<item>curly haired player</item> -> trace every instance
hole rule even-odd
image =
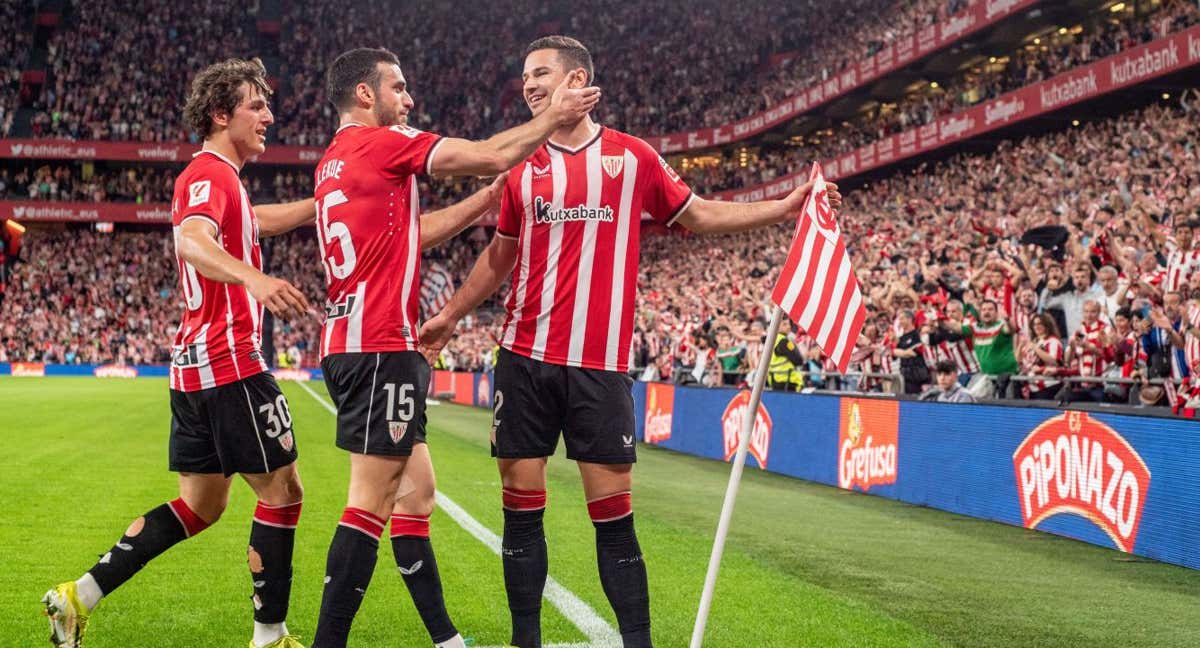
[[[265,132],[273,122],[264,67],[259,60],[230,59],[206,68],[196,76],[184,111],[187,124],[205,139],[202,149],[176,179],[172,210],[177,266],[185,304],[170,367],[170,470],[179,473],[179,497],[148,512],[131,523],[119,541],[81,578],[55,586],[43,598],[56,648],[80,647],[90,614],[100,600],[134,576],[147,563],[181,541],[193,537],[217,521],[226,507],[233,474],[240,474],[259,497],[250,532],[248,560],[253,585],[254,635],[249,648],[295,648],[301,645],[285,628],[291,587],[294,536],[302,504],[302,488],[295,464],[297,453],[288,403],[268,370],[260,345],[264,305],[282,319],[303,316],[310,308],[302,293],[287,281],[263,274],[259,237],[281,234],[313,220],[313,200],[253,207],[238,176],[246,161],[265,152]]]

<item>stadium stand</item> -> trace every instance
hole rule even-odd
[[[159,0],[142,0],[117,6],[64,2],[62,22],[45,44],[48,65],[29,128],[34,137],[155,141],[187,140],[190,136],[166,116],[181,103],[190,71],[201,61],[232,55],[265,55],[280,84],[278,141],[307,146],[325,143],[334,120],[324,101],[323,67],[336,52],[364,42],[384,43],[399,53],[419,98],[415,126],[470,136],[487,135],[503,117],[521,115],[524,109],[514,86],[521,46],[539,34],[567,29],[585,41],[606,61],[604,81],[611,100],[601,118],[616,128],[649,134],[717,124],[770,106],[770,94],[796,83],[797,68],[780,62],[804,60],[804,69],[835,73],[858,56],[869,54],[896,37],[945,18],[972,4],[961,0],[857,0],[838,4],[833,11],[814,2],[779,5],[761,0],[733,5],[709,0],[684,4],[664,0],[616,5],[598,2],[541,4],[535,10],[521,2],[478,3],[467,13],[454,3],[435,4],[396,22],[381,4],[324,2],[285,6],[277,17],[248,13],[236,4],[210,3],[196,11]],[[459,36],[485,29],[494,35],[485,49]],[[244,43],[244,52],[213,52],[217,41]],[[190,30],[163,29],[186,10]],[[14,17],[30,14],[30,3],[12,6]],[[462,43],[459,50],[428,47],[427,43]],[[744,98],[711,107],[712,96]],[[17,41],[12,48],[28,53],[30,43]],[[123,65],[130,60],[151,62],[151,67]],[[630,42],[653,43],[652,50],[629,46]],[[658,24],[679,25],[678,29],[658,32]],[[817,40],[800,39],[806,33],[825,34]],[[90,90],[68,92],[87,80]],[[109,48],[121,56],[96,56]],[[665,99],[663,89],[678,94]]]
[[[1155,106],[1060,133],[1005,144],[990,156],[963,155],[919,171],[897,175],[852,192],[842,216],[872,316],[852,369],[892,371],[889,356],[898,336],[899,311],[910,309],[927,337],[956,299],[966,304],[965,322],[976,320],[981,300],[997,296],[1019,332],[1012,352],[1030,368],[1036,364],[1029,346],[1033,323],[1025,308],[1077,288],[1070,271],[1079,263],[1116,267],[1120,277],[1107,297],[1099,280],[1083,288],[1103,304],[1102,320],[1112,323],[1119,308],[1158,304],[1172,245],[1169,223],[1200,216],[1200,178],[1195,151],[1185,144],[1200,136],[1194,106],[1178,104]],[[167,264],[152,263],[152,254],[170,255],[167,235],[159,231],[109,236],[70,230],[57,234],[28,234],[29,259],[18,267],[5,308],[7,359],[74,361],[160,358],[162,338],[138,337],[150,321],[154,331],[171,331],[175,287]],[[737,357],[750,357],[761,334],[764,299],[774,278],[770,270],[785,255],[790,229],[780,227],[764,242],[761,236],[740,235],[701,240],[674,235],[648,235],[643,242],[642,294],[635,340],[636,367],[667,365],[672,379],[691,375],[701,351],[715,359],[717,333],[729,329]],[[322,279],[309,260],[315,256],[312,237],[299,235],[278,241],[271,252],[280,275],[295,278],[308,296],[319,296]],[[498,325],[494,313],[481,313],[448,350],[452,366],[476,369],[486,363]],[[70,298],[70,307],[47,319],[44,299],[57,298],[50,286],[75,286],[80,269],[65,251],[73,245],[98,251],[92,280]],[[464,276],[485,238],[479,233],[459,238],[430,256],[456,276]],[[276,325],[281,346],[307,351],[317,343],[314,321],[292,330]],[[1180,281],[1187,298],[1177,315],[1195,317],[1200,307],[1200,271],[1190,266]],[[1105,333],[1103,355],[1111,365],[1133,330],[1150,322],[1137,316],[1128,325]],[[1064,235],[1056,250],[1017,242],[1035,228],[1061,229]],[[1126,378],[1147,369],[1152,360],[1126,348],[1115,371]],[[1072,335],[1082,317],[1082,300],[1061,310],[1056,328]],[[1188,332],[1188,367],[1200,362],[1200,339]],[[718,385],[724,378],[711,362],[700,381]],[[992,266],[1005,271],[996,288],[984,284]],[[153,266],[149,281],[122,281]],[[138,325],[123,339],[103,332]],[[741,362],[730,371],[739,380],[750,367]],[[1128,178],[1111,188],[1114,171]],[[1159,171],[1177,170],[1167,183]],[[931,344],[930,362],[939,357]],[[1128,298],[1114,297],[1128,287]],[[1079,364],[1060,373],[1079,372]]]
[[[197,5],[183,5],[163,0],[143,0],[127,3],[71,3],[63,13],[63,23],[46,42],[47,78],[36,103],[37,112],[30,124],[32,136],[98,140],[188,141],[191,137],[178,118],[190,76],[206,61],[250,53],[226,51],[227,44],[247,42],[249,20],[240,4],[216,2]],[[187,30],[167,26],[189,24]]]
[[[997,56],[990,56],[954,75],[948,82],[918,83],[921,87],[894,102],[870,102],[853,118],[812,132],[799,139],[749,150],[744,145],[715,152],[700,152],[672,157],[673,161],[697,191],[707,193],[751,187],[794,172],[813,159],[823,159],[874,143],[886,136],[924,126],[1015,90],[1179,31],[1200,23],[1200,5],[1172,0],[1143,13],[1099,11],[1073,29],[1062,28],[1043,37],[1033,37],[1016,50]]]
[[[1200,91],[1192,88],[1151,105],[1047,134],[1002,141],[987,153],[970,152],[874,178],[850,192],[841,217],[871,314],[850,370],[891,376],[837,377],[801,335],[808,384],[841,389],[900,390],[894,351],[909,310],[928,366],[941,359],[955,360],[980,394],[1017,398],[1079,398],[1126,402],[1155,393],[1114,384],[1098,390],[1079,376],[1182,381],[1200,368],[1200,268],[1175,252],[1176,226],[1200,217],[1200,173],[1195,151]],[[277,123],[272,139],[293,146],[321,146],[335,118],[323,95],[321,67],[340,49],[364,43],[388,44],[401,55],[418,103],[410,119],[418,127],[475,137],[525,117],[517,75],[522,44],[542,33],[569,31],[592,45],[606,93],[600,121],[643,135],[728,123],[771,106],[890,47],[899,38],[961,16],[979,6],[975,2],[854,0],[820,13],[806,2],[787,7],[701,2],[683,11],[676,2],[637,3],[569,12],[563,3],[545,3],[533,12],[514,0],[460,12],[451,3],[433,5],[409,23],[388,20],[379,6],[322,2],[249,12],[219,2],[207,6],[188,34],[154,26],[174,23],[176,8],[159,0],[145,0],[118,8],[69,3],[56,24],[4,44],[7,83],[0,87],[0,124],[22,136],[171,142],[191,139],[175,117],[191,70],[220,55],[262,55],[275,76]],[[862,101],[843,120],[823,115],[813,128],[672,155],[670,160],[701,195],[751,188],[804,171],[811,159],[827,158],[954,115],[999,96],[1200,24],[1200,9],[1193,1],[1091,3],[1061,28],[1016,39],[1010,49],[954,70],[938,84],[914,83],[893,100]],[[160,362],[176,319],[169,234],[145,225],[103,235],[72,226],[31,230],[6,290],[0,359],[57,362]],[[741,383],[762,344],[765,298],[791,232],[782,226],[769,234],[697,239],[656,231],[645,234],[633,363],[639,376],[715,385]],[[0,163],[0,200],[154,204],[166,202],[178,164],[25,160]],[[500,323],[498,299],[468,320],[444,353],[447,366],[475,370],[489,365]],[[300,232],[269,245],[274,268],[314,299],[322,292],[312,235]],[[307,196],[312,172],[300,166],[250,165],[243,178],[256,203]],[[484,226],[427,254],[427,260],[461,279],[490,235]],[[316,321],[274,326],[275,347],[301,364],[318,342]],[[1005,355],[1015,366],[997,368],[989,325],[979,326],[986,299],[995,299],[1016,333]],[[477,185],[434,180],[421,186],[425,210],[445,205]],[[1181,321],[1181,354],[1151,338],[1161,318]],[[458,37],[474,25],[504,26],[486,48]],[[212,52],[204,34],[235,34],[245,52]],[[121,59],[153,61],[153,69],[121,66],[94,54],[110,47],[123,53]],[[44,20],[27,2],[4,7],[13,20]],[[1163,314],[1164,281],[1183,289],[1179,305],[1171,298]],[[1098,301],[1100,329],[1083,314],[1089,296]],[[88,268],[70,259],[72,248],[96,252]],[[433,43],[465,43],[461,50],[427,46]],[[800,43],[799,33],[823,33],[824,37]],[[26,76],[44,63],[45,80]],[[865,16],[847,31],[845,15]],[[1092,347],[1073,343],[1080,328]],[[136,16],[134,31],[118,29]],[[1035,325],[1037,311],[1053,316]]]

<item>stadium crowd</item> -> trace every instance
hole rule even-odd
[[[711,384],[740,384],[766,346],[774,385],[962,395],[939,379],[948,374],[972,395],[1156,403],[1172,400],[1171,389],[1144,382],[1172,378],[1172,387],[1197,392],[1200,368],[1200,252],[1193,247],[1192,225],[1200,216],[1200,170],[1194,145],[1200,135],[1200,89],[1172,101],[1058,133],[1001,144],[991,155],[965,155],[851,191],[841,216],[870,314],[848,376],[834,376],[823,354],[802,335],[791,334],[790,346],[763,339],[773,272],[785,254],[791,229],[703,239],[657,232],[645,235],[633,355],[639,377]],[[324,96],[322,68],[339,50],[368,41],[390,45],[403,59],[418,102],[409,120],[418,127],[477,137],[525,116],[516,74],[523,43],[548,30],[576,33],[593,48],[606,94],[599,120],[633,132],[659,132],[722,123],[762,108],[884,46],[899,35],[944,19],[972,3],[960,0],[851,0],[830,11],[814,11],[814,0],[770,11],[705,1],[684,8],[664,0],[613,6],[544,3],[532,14],[515,0],[502,0],[466,13],[451,3],[435,4],[404,22],[405,38],[382,6],[321,1],[283,8],[279,46],[278,140],[289,144],[322,145],[335,118]],[[0,360],[154,363],[165,359],[176,315],[169,235],[159,232],[34,232],[5,292]],[[119,7],[77,3],[48,42],[50,75],[38,100],[35,135],[94,139],[177,140],[191,137],[172,117],[185,89],[187,71],[222,54],[212,49],[231,35],[253,55],[261,49],[246,11],[218,3],[188,11],[195,30],[157,29],[154,16],[171,25],[181,9],[160,0],[144,0]],[[1146,12],[1126,10],[1047,37],[965,73],[950,83],[877,108],[800,146],[728,153],[717,163],[683,164],[679,171],[699,194],[749,186],[802,170],[809,160],[845,151],[1199,22],[1200,5],[1184,0],[1165,0]],[[175,172],[165,167],[56,164],[0,167],[0,199],[168,202]],[[440,361],[443,366],[476,370],[490,365],[501,315],[498,298],[466,320]],[[276,273],[293,280],[318,304],[323,286],[312,235],[304,232],[265,243]],[[243,179],[256,203],[309,196],[309,172],[251,167]],[[316,319],[273,325],[282,364],[311,364],[320,329]],[[481,227],[425,255],[429,264],[461,280],[488,238]],[[0,43],[10,63],[0,74],[0,125],[11,122],[20,73],[31,47],[28,36]],[[423,181],[423,209],[435,209],[472,190],[475,182]],[[471,27],[496,35],[489,48],[439,49]],[[649,17],[688,28],[648,37]],[[1130,379],[1134,387],[1078,380],[1098,375]],[[96,251],[86,267],[71,249]],[[5,5],[17,18],[31,7]],[[824,37],[800,42],[799,33],[821,33]],[[151,60],[151,67],[124,65],[127,60]],[[849,29],[843,13],[861,17]],[[715,104],[708,96],[738,97]]]
[[[904,35],[945,20],[977,0],[921,0],[901,2],[886,0],[854,0],[832,4],[810,0],[762,9],[728,2],[697,13],[688,5],[664,3],[641,8],[641,16],[619,16],[609,21],[593,21],[578,13],[571,26],[586,42],[595,43],[609,69],[604,81],[606,91],[615,90],[615,97],[634,99],[620,104],[623,112],[604,116],[612,126],[638,133],[666,133],[725,124],[764,110],[806,88],[812,83],[835,75]],[[627,46],[631,38],[667,14],[673,24],[688,25],[678,32],[679,43],[646,34],[636,42],[653,43],[651,51]],[[662,86],[679,88],[678,94],[665,104],[660,99]],[[690,64],[676,67],[659,57],[677,55]],[[640,9],[626,9],[633,15]]]
[[[4,38],[0,38],[0,137],[7,137],[12,128],[16,110],[19,104],[21,84],[21,72],[29,61],[32,38],[29,31],[20,29],[10,29]],[[6,25],[14,26],[29,22],[33,19],[29,14],[32,4],[27,0],[12,0],[0,4],[0,21]]]
[[[526,117],[518,77],[522,44],[542,32],[566,29],[589,44],[601,65],[597,78],[607,94],[597,117],[609,126],[643,135],[723,124],[762,110],[872,54],[899,36],[943,20],[973,3],[963,0],[853,0],[817,12],[815,1],[754,6],[706,1],[684,5],[666,0],[618,5],[542,3],[534,13],[517,0],[483,4],[466,13],[453,3],[435,4],[396,23],[381,4],[321,2],[284,7],[278,41],[277,140],[288,145],[321,146],[328,140],[335,118],[323,92],[323,68],[340,50],[366,42],[384,44],[398,52],[418,102],[409,121],[420,128],[479,138]],[[234,5],[214,2],[189,13],[190,30],[158,29],[185,9],[161,0],[140,0],[123,6],[74,2],[47,44],[49,77],[37,99],[31,126],[34,137],[155,141],[195,140],[173,117],[186,89],[188,71],[217,56],[263,54],[275,43],[253,33],[253,15]],[[1166,0],[1147,11],[1108,12],[1077,30],[1051,34],[1011,54],[972,69],[942,87],[915,92],[895,104],[881,104],[802,146],[770,152],[760,169],[779,169],[791,163],[846,151],[1085,63],[1199,22],[1200,9],[1190,0]],[[705,190],[729,189],[756,184],[765,178],[745,170],[737,155],[698,170],[689,180]],[[31,48],[28,35],[5,42],[13,65],[0,71],[14,78],[0,92],[0,125],[12,119],[16,80]],[[467,46],[451,52],[428,44],[460,42],[459,33],[491,33],[490,48]],[[646,31],[665,21],[688,28],[653,34]],[[236,42],[245,52],[214,52],[217,43]],[[125,65],[130,60],[151,61],[151,67]],[[801,39],[799,33],[823,36]]]
[[[22,256],[22,262],[16,265],[4,293],[0,323],[0,361],[30,361],[64,363],[118,363],[137,364],[168,363],[178,319],[177,280],[170,236],[163,232],[105,235],[77,230],[48,235],[30,232]]]
[[[830,129],[810,134],[803,145],[762,149],[744,159],[740,150],[728,150],[716,161],[683,168],[681,172],[697,190],[706,193],[753,186],[799,170],[807,161],[844,154],[890,135],[932,123],[938,119],[1000,96],[1005,93],[1049,78],[1068,70],[1109,56],[1200,23],[1200,4],[1183,0],[1168,0],[1151,11],[1144,13],[1125,12],[1106,15],[1082,26],[1079,30],[1048,34],[1036,43],[1028,43],[1007,57],[997,57],[966,70],[952,81],[911,93],[894,104],[877,103],[861,114]],[[769,104],[785,98],[794,92],[785,88]],[[769,82],[762,87],[775,91],[783,86]],[[1200,100],[1200,92],[1192,100]]]
[[[526,118],[517,80],[523,44],[544,32],[568,30],[589,45],[602,65],[598,77],[608,97],[599,118],[617,128],[643,134],[722,124],[765,107],[798,87],[800,71],[830,75],[900,36],[947,17],[973,3],[969,0],[853,0],[832,6],[812,0],[782,5],[761,0],[735,4],[704,0],[685,4],[666,0],[623,4],[557,1],[530,6],[515,0],[475,4],[466,12],[459,3],[433,3],[397,22],[384,5],[322,1],[284,6],[277,43],[253,32],[258,8],[220,2],[188,8],[162,0],[141,0],[120,4],[68,2],[62,25],[47,42],[49,77],[35,103],[38,111],[31,123],[34,137],[181,142],[193,137],[168,116],[181,103],[189,73],[199,62],[230,55],[279,54],[278,140],[286,144],[318,146],[327,141],[335,121],[323,91],[323,69],[337,52],[366,43],[388,46],[399,54],[418,100],[411,122],[419,127],[473,137],[492,133],[500,122]],[[18,74],[31,47],[28,38],[10,43],[13,74]],[[460,36],[465,33],[488,33],[488,48]],[[33,11],[28,2],[10,6],[15,18]],[[186,16],[190,29],[160,28]],[[462,43],[460,50],[429,46],[433,43]],[[664,21],[680,28],[649,31]],[[712,96],[738,99],[713,103]],[[803,66],[778,61],[803,61]]]
[[[40,200],[51,201],[165,203],[170,201],[175,174],[173,169],[150,167],[131,167],[109,170],[98,170],[91,164],[54,163],[22,166],[12,169],[0,167],[0,200]]]
[[[125,3],[74,2],[64,15],[65,22],[48,41],[48,78],[37,101],[38,113],[31,122],[34,137],[62,137],[74,139],[151,141],[196,141],[178,118],[191,74],[205,63],[232,55],[247,55],[251,52],[231,51],[229,45],[251,44],[247,34],[254,24],[242,4],[217,2],[195,5],[174,3],[166,0],[143,0]],[[187,29],[168,26],[187,24]]]
[[[1154,106],[1064,132],[1003,144],[991,156],[965,155],[851,191],[841,217],[870,314],[851,371],[902,374],[908,393],[919,394],[932,382],[938,360],[955,362],[955,376],[973,383],[978,395],[1124,401],[1131,399],[1129,388],[1074,384],[1064,392],[1063,375],[1182,380],[1200,370],[1200,254],[1192,233],[1200,216],[1200,182],[1195,144],[1200,133],[1197,107],[1186,104]],[[749,235],[703,240],[673,237],[644,242],[643,312],[638,321],[637,365],[659,367],[658,376],[693,377],[707,384],[743,379],[761,338],[771,281],[786,252],[790,229],[779,228],[769,240]],[[795,373],[823,384],[824,357],[800,336]],[[1151,387],[1131,391],[1135,400],[1163,401],[1166,389]],[[879,390],[879,380],[850,380],[844,386]],[[1008,381],[1007,375],[1045,376],[1031,381]],[[680,277],[677,267],[692,268]]]
[[[1200,370],[1200,256],[1192,229],[1200,215],[1199,106],[1185,102],[1159,104],[1062,132],[1002,144],[990,155],[965,154],[850,191],[841,218],[870,314],[850,370],[891,375],[836,378],[821,353],[802,335],[792,337],[796,355],[781,385],[922,393],[933,383],[939,362],[954,362],[954,373],[975,395],[1163,403],[1168,397],[1164,388],[1064,382],[1082,376],[1184,380],[1181,394],[1195,389],[1190,377]],[[31,234],[26,261],[18,266],[3,306],[5,358],[76,362],[161,360],[175,319],[173,267],[167,234]],[[762,349],[769,291],[792,229],[781,226],[765,232],[705,238],[668,234],[645,234],[633,357],[640,377],[717,384],[741,383]],[[494,301],[464,325],[442,359],[445,366],[473,369],[489,365],[498,326],[499,302]],[[323,285],[311,234],[279,238],[271,252],[278,274],[293,279],[318,303]],[[461,281],[488,236],[478,227],[426,256]],[[316,349],[316,320],[276,328],[277,348]],[[94,251],[86,269],[68,249]]]

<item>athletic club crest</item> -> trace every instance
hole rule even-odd
[[[389,433],[394,443],[398,443],[406,435],[408,422],[391,421],[388,423],[389,427]]]
[[[289,431],[278,438],[278,440],[281,446],[286,452],[290,452],[294,446],[294,438],[293,433]]]
[[[602,164],[603,168],[609,177],[615,179],[623,170],[624,156],[602,156]]]

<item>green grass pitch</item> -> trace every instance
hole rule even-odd
[[[750,470],[746,472],[708,629],[705,646],[1154,646],[1200,646],[1200,572],[1130,557],[1083,543]],[[0,378],[0,512],[0,647],[47,646],[38,598],[56,582],[77,577],[117,540],[131,519],[176,495],[175,478],[166,471],[168,408],[166,380]],[[251,608],[245,549],[255,497],[239,482],[223,519],[211,529],[169,551],[98,606],[88,637],[87,648],[245,646],[250,634]],[[729,466],[643,446],[634,479],[637,529],[649,569],[655,643],[662,647],[687,646]],[[327,546],[344,503],[349,459],[333,445],[333,416],[297,384],[284,384],[295,421],[306,497],[297,539],[290,629],[310,639],[315,626]],[[458,627],[481,646],[504,644],[509,635],[500,559],[441,510],[431,529],[450,610]],[[441,491],[496,534],[502,529],[497,472],[487,452],[488,412],[443,404],[430,409],[430,440]],[[550,462],[547,523],[551,576],[616,626],[595,574],[593,535],[575,467],[559,456]],[[384,541],[375,575],[351,636],[351,646],[430,646]],[[585,643],[585,634],[548,604],[544,614],[544,638],[553,643]]]

